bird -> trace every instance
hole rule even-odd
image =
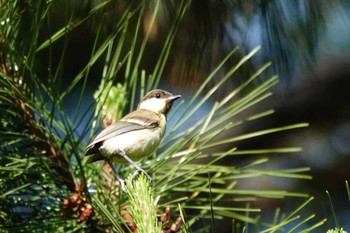
[[[84,154],[88,158],[85,163],[86,164],[101,160],[105,160],[113,170],[120,184],[123,191],[126,191],[124,180],[118,174],[114,168],[113,163],[121,164],[130,163],[135,169],[133,178],[140,172],[144,173],[151,183],[151,178],[136,162],[151,155],[158,147],[164,135],[167,121],[166,117],[170,110],[175,100],[181,98],[181,95],[173,95],[169,92],[161,89],[155,89],[150,91],[143,97],[138,105],[136,110],[129,113],[119,120],[102,130],[86,148]]]

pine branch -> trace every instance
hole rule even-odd
[[[158,222],[156,215],[156,208],[155,201],[152,195],[150,186],[145,176],[142,174],[136,179],[134,181],[130,175],[126,182],[128,189],[128,198],[130,202],[130,209],[129,211],[133,221],[137,227],[137,232],[151,232],[158,233],[162,232],[161,226]]]

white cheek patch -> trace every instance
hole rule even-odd
[[[152,99],[148,99],[140,103],[139,108],[140,109],[150,110],[151,111],[158,112],[162,111],[165,107],[166,103],[166,100],[164,99],[150,98]]]

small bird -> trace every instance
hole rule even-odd
[[[88,164],[100,160],[105,160],[110,166],[115,173],[121,185],[122,190],[125,191],[124,180],[120,178],[114,169],[113,163],[130,163],[136,170],[133,177],[139,173],[137,172],[143,172],[151,182],[150,176],[140,167],[135,162],[147,157],[157,149],[164,135],[166,126],[166,117],[171,108],[174,101],[180,98],[180,94],[175,96],[168,92],[160,89],[154,89],[146,94],[142,99],[136,110],[128,114],[118,121],[109,126],[100,132],[92,142],[85,149],[85,156],[89,156],[86,162]]]

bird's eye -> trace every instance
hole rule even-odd
[[[161,96],[160,92],[159,94],[158,92],[156,95],[156,98],[160,98]]]

